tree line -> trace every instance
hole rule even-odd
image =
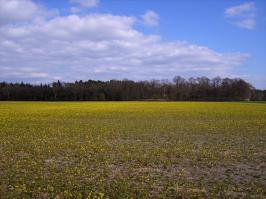
[[[241,79],[222,78],[218,77],[211,79],[204,77],[193,78],[186,79],[177,75],[172,81],[164,80],[138,81],[126,80],[95,81],[95,80],[68,82],[62,82],[58,81],[50,84],[43,84],[15,83],[0,82],[0,100],[52,101],[118,101],[141,100],[158,100],[181,101],[230,101],[253,100],[266,100],[266,90],[257,90],[247,82]]]

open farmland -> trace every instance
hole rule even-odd
[[[46,102],[0,102],[0,198],[128,198],[154,198],[201,197],[205,198],[222,197],[249,197],[262,198],[266,197],[266,104],[260,103],[216,103],[194,102]]]

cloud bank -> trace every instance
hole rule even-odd
[[[65,16],[55,15],[47,17],[47,13],[42,11],[47,10],[29,0],[11,0],[17,6],[22,6],[20,2],[29,3],[28,9],[21,10],[20,16],[24,14],[23,23],[17,23],[20,17],[16,16],[12,18],[15,9],[8,8],[9,11],[1,12],[0,39],[0,81],[11,81],[42,82],[53,81],[59,79],[65,81],[71,81],[81,79],[115,79],[127,78],[137,80],[156,78],[171,78],[176,75],[191,76],[197,76],[204,75],[209,76],[226,75],[235,67],[241,64],[248,56],[247,54],[237,53],[225,53],[217,52],[204,46],[197,45],[182,41],[166,41],[158,35],[148,35],[134,28],[137,21],[136,17],[122,16],[110,14],[89,14],[80,16],[75,14]],[[0,0],[0,8],[3,9],[3,0]]]

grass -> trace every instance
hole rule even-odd
[[[0,102],[0,198],[176,198],[180,197],[187,198],[238,198],[243,197],[266,198],[266,104],[252,103],[214,103],[192,102],[38,102]]]

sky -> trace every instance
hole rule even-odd
[[[266,90],[266,1],[221,0],[217,1],[207,0],[69,0],[0,0],[0,81],[38,83],[48,83],[54,81],[69,81],[93,79],[97,80],[126,79],[136,80],[167,79],[172,80],[174,76],[193,77],[206,76],[210,78],[217,77],[241,78],[249,82],[257,88]]]

